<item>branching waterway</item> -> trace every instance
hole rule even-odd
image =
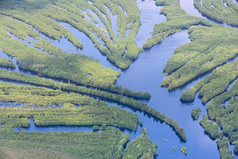
[[[193,103],[181,103],[179,99],[183,91],[186,90],[198,81],[204,78],[204,76],[196,79],[185,86],[169,92],[167,88],[161,88],[160,85],[164,77],[166,77],[162,72],[167,62],[168,58],[172,56],[176,47],[190,42],[188,35],[188,31],[185,30],[168,37],[160,43],[155,45],[150,49],[146,50],[140,54],[138,59],[126,70],[121,72],[121,75],[118,79],[116,84],[134,91],[150,92],[152,98],[148,101],[142,101],[158,111],[178,122],[181,127],[184,128],[187,135],[187,142],[185,143],[180,141],[180,140],[171,127],[152,118],[140,112],[136,112],[139,116],[139,120],[143,122],[143,126],[147,129],[149,136],[158,146],[158,158],[164,159],[181,158],[185,158],[184,154],[180,150],[180,146],[185,146],[188,150],[188,158],[197,159],[205,158],[208,159],[212,159],[219,158],[219,154],[216,142],[210,139],[209,136],[204,133],[204,129],[200,126],[199,121],[202,117],[202,115],[206,115],[206,109],[197,95]],[[160,14],[161,7],[157,7],[154,5],[154,1],[150,0],[143,1],[139,0],[137,4],[141,14],[141,25],[138,32],[137,39],[138,46],[142,46],[151,35],[153,29],[153,25],[161,22],[166,21],[166,17]],[[71,31],[79,40],[83,42],[84,48],[83,50],[78,50],[74,47],[71,48],[68,44],[62,47],[59,41],[54,45],[61,48],[65,51],[76,52],[80,52],[86,55],[91,56],[96,59],[105,66],[117,70],[119,70],[109,62],[106,59],[93,45],[92,41],[87,36],[71,26],[65,23],[60,24]],[[56,127],[36,127],[33,120],[31,118],[30,122],[32,126],[25,131],[39,131],[43,132],[50,131],[92,131],[92,127],[64,127],[60,126]],[[200,17],[215,23],[215,22],[204,17],[195,9],[191,0],[181,0],[181,6],[188,14]],[[123,130],[124,133],[129,133],[132,140],[141,134],[141,128],[139,125],[136,131],[131,131]],[[194,121],[191,116],[191,110],[197,108],[201,108],[201,114],[198,120]],[[108,103],[133,112],[130,108],[123,107],[114,103]],[[117,31],[116,24],[112,30]],[[1,55],[6,58],[4,53],[0,52]],[[16,69],[18,69],[17,63],[15,61]]]

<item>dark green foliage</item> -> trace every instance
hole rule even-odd
[[[238,144],[235,144],[234,151],[235,154],[238,154]]]
[[[200,122],[200,123],[202,126],[212,139],[215,139],[221,136],[222,134],[223,133],[219,132],[218,128],[218,124],[210,120],[209,120],[204,114],[203,117],[201,121]]]
[[[201,109],[199,108],[195,109],[193,109],[191,113],[192,118],[195,120],[197,120],[198,119],[201,112]]]
[[[150,158],[150,159],[154,158],[157,154],[157,145],[152,142],[149,138],[147,132],[145,128],[144,129],[143,127],[141,136],[132,141],[131,144],[128,144],[123,154],[122,159],[132,159],[137,158],[146,159]]]

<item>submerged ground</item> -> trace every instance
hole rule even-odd
[[[95,1],[81,0],[41,0],[9,1],[1,0],[0,5],[0,78],[0,99],[1,103],[0,116],[0,158],[187,158],[226,158],[237,158],[238,149],[237,100],[237,76],[238,32],[236,25],[237,2],[229,0],[206,0],[200,1],[178,0],[136,1],[116,0],[112,1],[106,0]]]

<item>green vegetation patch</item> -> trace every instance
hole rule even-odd
[[[30,133],[28,132],[18,132],[0,131],[0,147],[1,151],[4,151],[4,156],[9,156],[13,158],[37,158],[39,157],[43,159],[53,158],[57,157],[64,158],[85,158],[92,159],[96,158],[101,159],[110,158],[114,158],[114,153],[117,149],[117,146],[124,142],[121,140],[129,141],[129,135],[127,134],[124,135],[120,130],[112,128],[105,131],[95,132],[60,132],[56,133],[46,132],[47,133],[35,132]],[[35,156],[39,154],[41,156]]]
[[[59,125],[72,126],[89,126],[106,124],[108,126],[112,126],[131,130],[135,130],[138,124],[138,117],[137,115],[119,108],[112,106],[102,106],[98,107],[94,106],[84,106],[86,107],[72,108],[48,108],[44,109],[24,108],[20,108],[4,107],[0,109],[1,125],[4,125],[4,129],[10,130],[14,127],[30,127],[29,118],[33,118],[34,122],[36,126],[55,126]]]
[[[0,66],[5,67],[10,67],[14,68],[15,66],[12,61],[12,60],[4,58],[0,58]]]
[[[182,153],[185,153],[183,154],[187,156],[188,154],[187,148],[183,146],[180,148],[180,149]]]
[[[157,154],[157,145],[152,142],[149,138],[149,137],[145,128],[143,128],[142,131],[142,133],[140,137],[138,137],[129,144],[130,143],[128,143],[126,148],[122,156],[122,159],[131,159],[135,158],[148,159],[148,158],[153,159]]]
[[[0,82],[0,91],[1,89],[0,101],[5,102],[12,102],[16,104],[19,103],[24,103],[29,107],[36,106],[41,107],[39,106],[45,107],[55,105],[62,105],[66,103],[71,103],[75,105],[83,106],[86,105],[90,105],[97,106],[106,105],[106,103],[104,102],[95,100],[87,96],[83,96],[75,93],[71,93],[69,94],[65,92],[63,92],[59,90],[53,90],[45,88],[39,87],[20,85],[11,84],[3,82]]]
[[[237,29],[233,28],[223,27],[210,27],[198,26],[194,26],[189,28],[189,37],[191,41],[190,43],[180,46],[175,50],[175,54],[171,57],[169,59],[164,69],[164,74],[172,74],[165,78],[160,86],[166,87],[170,90],[178,87],[183,85],[201,75],[225,63],[229,60],[237,56],[238,54],[237,41],[238,43],[238,34]],[[181,99],[186,101],[192,98],[195,94],[185,93]],[[200,85],[193,89],[199,88]],[[219,87],[218,85],[215,87]]]
[[[87,35],[102,54],[107,56],[108,60],[120,68],[125,69],[135,60],[143,49],[137,47],[136,41],[136,37],[140,24],[140,13],[135,0],[128,1],[124,0],[118,0],[112,1],[108,0],[94,1],[90,3],[86,0],[79,1],[75,0],[66,1],[64,0],[54,0],[50,1],[40,0],[27,0],[25,1],[18,1],[14,4],[13,1],[1,1],[1,9],[0,13],[3,20],[4,29],[12,33],[18,37],[25,39],[26,37],[21,33],[23,28],[30,27],[34,27],[40,32],[51,38],[59,40],[61,37],[65,37],[77,47],[82,49],[83,45],[71,32],[62,26],[59,22],[64,22],[69,24]],[[114,33],[112,27],[112,20],[109,13],[110,11],[113,15],[117,15],[117,22],[118,40],[116,40],[117,33]],[[28,30],[26,34],[31,36],[33,31]],[[10,24],[6,21],[7,17],[11,21],[16,21]],[[130,29],[131,31],[125,38],[125,32]],[[25,22],[28,26],[21,26],[21,21]],[[99,27],[97,18],[104,26]],[[13,28],[19,25],[20,26],[16,32]],[[38,37],[37,33],[34,33],[34,37]],[[88,19],[92,19],[92,24]],[[29,6],[36,9],[33,10]],[[86,15],[83,13],[86,12]]]
[[[199,108],[195,109],[194,108],[191,112],[191,115],[194,120],[197,120],[199,118],[201,111],[201,109]]]
[[[214,139],[219,138],[222,134],[220,131],[219,133],[218,126],[219,128],[218,124],[210,120],[204,115],[201,121],[200,122],[200,123],[205,130],[210,136],[213,140]]]
[[[223,159],[234,159],[234,156],[232,155],[232,151],[229,150],[229,142],[227,138],[228,137],[224,137],[219,139],[218,138],[217,143],[220,154],[220,158]]]
[[[154,45],[160,42],[170,35],[180,31],[184,29],[188,29],[190,26],[197,25],[203,25],[210,26],[211,24],[197,17],[190,16],[190,15],[180,8],[179,0],[157,0],[156,3],[156,5],[160,6],[164,6],[161,11],[161,14],[163,14],[166,16],[167,20],[166,22],[163,22],[155,25],[154,28],[151,38],[147,40],[146,44],[144,44],[143,48],[150,48]]]
[[[201,13],[209,18],[213,19],[219,22],[224,23],[235,26],[238,26],[238,6],[231,1],[233,0],[194,0],[194,5]]]
[[[0,74],[0,77],[4,79],[9,79],[19,81],[36,84],[43,86],[50,87],[57,89],[62,89],[64,90],[78,92],[91,95],[96,95],[96,96],[111,100],[127,106],[137,110],[142,111],[146,113],[163,122],[163,121],[169,125],[170,125],[183,141],[187,141],[186,135],[184,129],[179,126],[177,122],[168,117],[164,116],[164,114],[162,114],[149,106],[148,105],[138,101],[131,98],[126,98],[120,95],[117,95],[100,91],[101,90],[93,90],[76,86],[74,85],[66,84],[57,82],[47,79],[42,79],[36,76],[31,76],[13,72],[6,71],[4,70],[0,70],[0,72],[4,72],[4,74]]]

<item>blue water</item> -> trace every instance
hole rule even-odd
[[[238,1],[236,0],[232,0],[232,2],[238,6]]]
[[[202,114],[206,114],[205,108],[197,97],[193,103],[187,104],[181,104],[179,98],[183,91],[193,85],[196,81],[189,84],[186,87],[170,92],[165,88],[161,88],[160,84],[165,76],[162,72],[164,67],[166,64],[169,57],[173,55],[173,51],[178,46],[189,42],[187,31],[182,31],[169,37],[159,44],[156,45],[150,49],[143,52],[135,62],[130,67],[130,68],[123,72],[119,78],[117,84],[135,91],[141,90],[142,91],[148,91],[152,95],[147,104],[155,109],[177,121],[185,130],[188,140],[186,143],[181,143],[175,133],[171,133],[171,128],[164,124],[157,123],[145,116],[138,114],[140,119],[144,122],[144,127],[147,129],[151,139],[159,145],[158,153],[160,154],[158,158],[173,158],[174,155],[177,158],[183,158],[183,154],[179,153],[179,148],[183,145],[188,148],[189,158],[198,159],[203,158],[210,159],[219,158],[219,155],[215,141],[210,140],[208,136],[204,134],[204,129],[200,126],[198,121],[194,121],[191,117],[191,110],[200,107],[202,110]],[[176,147],[177,151],[173,151],[172,147]],[[163,142],[163,139],[169,140],[169,142]]]
[[[117,21],[118,15],[117,14],[113,15],[110,9],[106,6],[105,7],[106,9],[108,14],[110,15],[111,19],[112,29],[114,33],[116,39],[118,42],[118,35],[119,33],[117,29]]]
[[[137,35],[136,38],[138,47],[142,47],[146,40],[152,36],[151,32],[153,32],[154,24],[157,24],[167,20],[165,16],[160,14],[160,11],[162,7],[159,7],[155,6],[155,1],[151,0],[144,0],[146,1],[137,0],[137,4],[140,11],[141,21],[141,25]]]
[[[100,52],[94,45],[90,38],[87,37],[84,33],[79,31],[75,28],[69,24],[61,22],[60,24],[66,28],[74,34],[79,41],[83,42],[83,50],[77,51],[80,53],[88,56],[98,60],[103,66],[114,69],[115,70],[120,70],[117,67],[107,60],[106,56],[102,56],[102,54]],[[68,48],[70,48],[69,46]]]

